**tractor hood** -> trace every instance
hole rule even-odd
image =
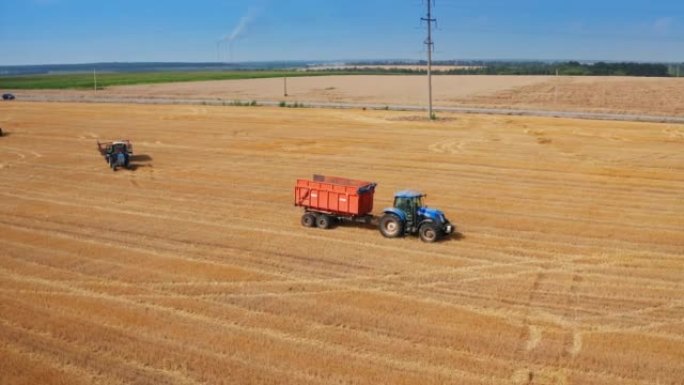
[[[422,207],[417,210],[417,214],[424,217],[430,218],[435,221],[438,222],[442,223],[446,222],[446,219],[443,212],[440,210],[430,208],[426,207]]]

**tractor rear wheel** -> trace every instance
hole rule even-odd
[[[305,227],[314,227],[316,223],[316,218],[314,214],[310,213],[306,213],[302,216],[301,220],[301,224]]]
[[[401,236],[403,233],[403,224],[401,220],[396,215],[390,214],[386,214],[382,216],[379,222],[379,230],[384,237],[391,238],[395,238]]]
[[[427,242],[430,243],[434,242],[438,239],[439,231],[435,225],[431,223],[426,223],[421,226],[419,230],[419,234],[420,238],[423,242]]]
[[[317,227],[324,229],[326,229],[330,228],[331,224],[331,219],[328,215],[322,214],[320,214],[316,219],[316,223]]]

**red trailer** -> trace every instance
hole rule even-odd
[[[297,180],[294,193],[294,205],[304,207],[305,212],[301,219],[302,226],[310,227],[317,226],[321,228],[329,228],[333,220],[348,220],[369,223],[373,218],[372,214],[374,194],[376,184],[371,182],[335,177],[328,177],[314,174],[313,180],[301,179]]]

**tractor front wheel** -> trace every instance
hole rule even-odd
[[[419,234],[420,238],[423,242],[427,242],[430,243],[435,242],[438,238],[438,229],[434,224],[430,223],[426,223],[421,226],[419,230]]]
[[[401,236],[403,232],[403,224],[401,220],[396,215],[390,214],[386,214],[379,220],[379,230],[384,237],[391,238],[395,238]]]
[[[316,218],[314,214],[310,213],[306,213],[302,216],[301,220],[301,224],[305,227],[313,227],[316,223]]]

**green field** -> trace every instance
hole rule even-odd
[[[351,72],[331,71],[218,71],[214,72],[155,72],[133,73],[97,73],[97,88],[100,89],[112,86],[125,85],[179,82],[215,80],[227,80],[284,77],[319,76],[353,74]],[[92,73],[79,73],[77,74],[62,74],[36,75],[0,77],[0,89],[6,90],[29,89],[92,89],[94,85],[94,78]],[[359,72],[352,72],[358,74]]]
[[[427,72],[423,69],[405,68],[398,67],[394,68],[353,68],[318,70],[295,70],[279,69],[257,70],[207,71],[186,71],[132,72],[103,72],[97,74],[97,88],[102,89],[112,86],[214,80],[229,80],[286,77],[345,75],[423,75]],[[565,76],[647,76],[666,77],[679,75],[679,66],[659,64],[637,63],[604,63],[584,64],[577,62],[555,63],[525,62],[499,62],[485,66],[444,71],[432,71],[436,75],[551,75],[555,74]],[[10,76],[0,76],[0,90],[37,89],[92,89],[94,85],[93,73],[61,73],[53,74]]]

